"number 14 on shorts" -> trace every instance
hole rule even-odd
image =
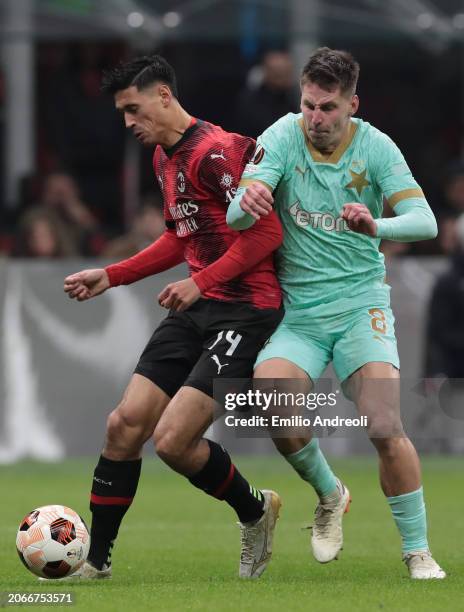
[[[228,349],[225,353],[226,356],[232,356],[239,344],[243,336],[233,330],[229,330],[227,331],[221,330],[217,335],[215,340],[212,345],[208,347],[208,350],[212,350],[223,338],[225,332],[225,339],[230,345]]]

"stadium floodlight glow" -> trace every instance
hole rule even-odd
[[[127,22],[130,27],[135,28],[140,28],[144,23],[145,19],[143,15],[139,12],[131,12],[127,17]]]
[[[458,13],[453,16],[452,21],[452,25],[457,29],[464,29],[464,13]]]
[[[419,28],[425,30],[429,29],[432,27],[436,20],[435,16],[430,13],[425,12],[418,15],[416,21]]]
[[[177,27],[181,23],[182,19],[180,14],[177,12],[167,12],[163,17],[162,19],[165,26],[169,28],[173,28]]]

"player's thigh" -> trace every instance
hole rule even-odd
[[[367,428],[370,438],[380,438],[403,437],[404,433],[401,421],[400,400],[400,376],[399,371],[394,365],[384,362],[368,362],[353,373],[349,378],[344,381],[343,386],[345,393],[355,404],[360,415],[367,417]]]
[[[335,371],[339,380],[344,381],[355,372],[366,364],[376,362],[390,364],[399,370],[399,359],[394,328],[394,317],[390,307],[384,307],[375,307],[356,310],[346,316],[345,331],[335,343],[333,350],[333,363]]]
[[[190,311],[181,313],[171,312],[161,323],[155,331],[141,354],[139,361],[134,372],[144,377],[162,390],[169,398],[173,397],[183,384],[202,352],[202,337],[193,320],[195,316],[199,316],[202,307],[201,303]]]
[[[277,378],[307,380],[309,384],[312,384],[307,372],[288,359],[277,357],[258,362],[255,368],[253,377],[256,379],[272,379]]]
[[[210,396],[195,388],[187,386],[183,386],[170,401],[163,413],[154,431],[154,440],[157,450],[167,452],[171,457],[176,454],[180,456],[200,439],[212,422],[216,403]]]
[[[219,379],[242,379],[251,378],[257,354],[281,320],[283,314],[281,310],[271,309],[256,309],[247,305],[235,304],[214,304],[211,309],[210,321],[205,331],[201,355],[185,382],[186,386],[196,388],[210,397],[214,397],[214,382]]]
[[[301,371],[312,381],[317,380],[330,362],[332,349],[309,334],[305,334],[301,329],[297,329],[285,323],[285,318],[258,355],[255,365],[255,375],[259,372],[259,377],[264,378],[263,372],[270,372],[273,366],[282,366],[282,372],[295,374],[294,378],[301,378]],[[284,378],[287,376],[280,376],[276,373],[275,378]],[[293,364],[293,368],[287,364]]]

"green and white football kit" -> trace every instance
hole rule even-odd
[[[400,368],[394,329],[394,318],[390,308],[390,288],[385,282],[384,257],[378,250],[381,238],[408,242],[436,237],[437,230],[435,218],[398,148],[389,137],[361,119],[351,119],[344,136],[336,149],[327,157],[317,151],[308,139],[302,114],[288,114],[273,125],[259,138],[253,159],[246,167],[237,193],[229,207],[227,221],[233,229],[241,230],[251,226],[255,220],[239,206],[247,185],[259,181],[274,194],[274,206],[281,220],[284,232],[283,244],[276,254],[277,272],[284,294],[286,315],[259,355],[257,364],[272,358],[282,358],[296,364],[315,381],[332,360],[337,377],[342,381],[368,362],[386,362]],[[285,457],[301,477],[312,485],[323,501],[317,506],[311,541],[315,559],[324,563],[336,558],[343,543],[341,520],[345,508],[342,494],[332,503],[329,490],[336,496],[335,482],[348,494],[346,487],[336,480],[314,438],[304,448]],[[433,559],[428,548],[426,518],[422,487],[416,490],[387,498],[402,539],[403,558],[413,579],[444,578],[446,574]],[[377,237],[351,231],[341,215],[344,204],[361,203],[368,207],[377,227]],[[382,219],[384,199],[394,208],[395,218]],[[320,517],[323,523],[320,539],[314,535]]]
[[[422,234],[435,224],[434,216],[400,151],[390,138],[363,120],[353,118],[344,137],[334,152],[326,157],[317,151],[306,136],[302,114],[288,113],[259,136],[253,160],[246,167],[237,193],[229,208],[228,223],[235,229],[245,229],[254,223],[254,219],[240,208],[240,200],[247,185],[257,181],[266,185],[274,195],[274,206],[283,226],[285,240],[276,254],[277,274],[283,290],[286,314],[280,325],[258,357],[257,364],[274,357],[287,359],[306,371],[313,380],[317,379],[331,360],[339,380],[343,380],[367,362],[377,361],[390,363],[399,368],[399,361],[394,330],[394,318],[390,308],[390,288],[385,282],[384,256],[378,251],[381,237],[410,241],[423,238]],[[377,221],[378,236],[374,238],[350,230],[340,215],[344,204],[351,202],[364,203]],[[398,226],[399,219],[381,219],[384,199],[401,214],[403,223]]]

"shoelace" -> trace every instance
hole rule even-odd
[[[404,560],[405,563],[407,564],[415,558],[420,558],[427,566],[431,568],[435,568],[436,563],[429,552],[421,552],[419,553],[410,554],[405,555]]]
[[[248,527],[238,522],[241,530],[241,554],[240,558],[241,562],[246,563],[252,563],[254,560],[254,553],[252,543],[253,538],[257,535],[258,529],[256,526],[250,526]]]
[[[333,515],[334,509],[333,504],[323,504],[319,503],[317,507],[315,512],[315,516],[313,528],[316,528],[316,532],[319,532],[320,535],[325,535],[327,531]]]

